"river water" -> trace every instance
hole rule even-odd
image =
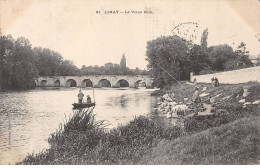
[[[59,124],[64,122],[65,118],[69,118],[73,114],[72,103],[77,102],[77,94],[79,89],[75,88],[36,88],[38,89],[28,91],[0,93],[0,164],[13,164],[16,162],[20,161],[29,153],[37,153],[50,147],[47,141],[51,133],[53,133],[59,129]],[[94,110],[96,116],[96,120],[106,120],[107,128],[114,128],[120,125],[126,124],[136,116],[144,115],[147,116],[153,116],[153,108],[156,102],[156,98],[151,96],[151,94],[155,89],[132,89],[130,88],[124,89],[104,88],[100,88],[94,90],[95,100],[97,104]],[[90,95],[93,101],[93,90],[87,88],[82,90],[85,95]]]

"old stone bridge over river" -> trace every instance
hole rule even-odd
[[[36,86],[55,87],[98,87],[96,88],[107,87],[118,88],[123,87],[138,88],[138,86],[144,86],[147,88],[151,88],[153,83],[153,79],[146,75],[131,76],[117,75],[93,75],[89,76],[54,76],[40,77],[36,79],[35,80]]]

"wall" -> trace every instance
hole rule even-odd
[[[195,77],[197,81],[197,82],[210,83],[211,83],[211,79],[213,76],[218,78],[219,82],[221,83],[228,84],[232,84],[245,83],[251,81],[256,81],[260,83],[260,66],[256,66],[258,67],[254,67],[237,70],[223,72],[219,73],[202,75],[198,75],[194,76],[191,74],[191,81],[193,81]]]

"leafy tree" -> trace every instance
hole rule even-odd
[[[69,60],[65,60],[63,61],[62,61],[60,66],[59,67],[58,74],[62,76],[70,76],[79,75],[79,71],[77,67],[73,64],[73,61]]]
[[[242,67],[240,68],[244,68],[253,66],[253,64],[249,58],[249,51],[246,50],[246,44],[243,42],[241,42],[239,46],[237,48],[235,52],[236,52],[237,59],[239,63],[239,68]]]
[[[207,45],[208,33],[208,29],[205,29],[203,32],[201,39],[201,47],[205,52],[207,49],[207,47],[208,43]]]
[[[184,68],[185,62],[189,61],[188,48],[184,41],[179,37],[177,36],[170,36],[168,37],[161,37],[151,41],[148,41],[146,54],[148,63],[148,69],[150,73],[155,80],[155,82],[158,87],[162,87],[166,85],[166,84],[170,84],[176,82],[175,78],[176,79],[180,80],[181,78],[180,74],[184,71],[185,71],[185,66]]]
[[[246,50],[246,44],[243,42],[242,41],[238,47],[237,47],[236,51],[235,51],[238,56],[249,56],[249,51]]]
[[[123,54],[123,55],[120,62],[120,66],[122,69],[123,70],[127,69],[126,68],[126,61],[125,54]]]
[[[62,63],[63,59],[61,55],[59,53],[52,51],[49,49],[39,47],[35,47],[33,50],[36,58],[36,66],[38,70],[39,74],[39,76],[52,76],[59,75],[59,67]]]
[[[0,59],[1,57],[0,64],[0,70],[1,72],[0,77],[1,89],[7,89],[9,86],[10,88],[10,82],[9,80],[12,74],[13,61],[14,57],[14,40],[11,35],[7,35],[9,36],[0,36]]]
[[[230,70],[234,70],[243,68],[241,65],[239,60],[237,59],[232,59],[228,61],[224,64],[225,70],[229,71]]]
[[[213,70],[222,71],[225,69],[224,64],[228,61],[235,58],[236,56],[235,52],[233,51],[232,47],[231,47],[226,44],[222,45],[220,45],[212,47],[211,46],[211,50],[209,54],[209,58],[210,58],[212,62],[212,66]]]
[[[246,44],[242,42],[241,42],[239,46],[237,48],[235,52],[236,53],[236,57],[235,58],[230,60],[225,63],[225,70],[233,70],[245,68],[253,66],[253,64],[249,58],[249,53],[246,49]]]
[[[190,61],[190,66],[189,68],[192,73],[193,71],[195,75],[198,75],[200,71],[201,71],[207,67],[210,67],[210,63],[211,63],[207,54],[204,49],[201,49],[203,48],[198,45],[194,45],[194,47],[190,50],[189,55],[190,53],[190,58],[189,56],[191,63]]]
[[[25,89],[29,89],[34,87],[35,85],[34,79],[37,75],[37,70],[35,66],[34,65],[35,61],[33,55],[33,50],[32,52],[30,41],[22,37],[19,37],[14,43],[14,51],[12,63],[12,75],[10,78],[10,84],[12,89],[20,89],[18,90]]]

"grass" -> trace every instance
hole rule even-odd
[[[105,129],[104,121],[96,121],[92,109],[80,111],[76,111],[72,117],[62,125],[58,131],[50,136],[49,141],[50,145],[50,149],[37,154],[29,154],[20,164],[102,164],[202,164],[258,164],[260,159],[260,121],[260,110],[259,105],[249,105],[244,108],[238,101],[243,99],[243,89],[247,88],[250,93],[245,99],[248,101],[254,101],[260,98],[260,87],[258,83],[252,83],[233,85],[224,85],[214,88],[207,84],[201,84],[200,94],[203,87],[209,87],[205,92],[210,94],[202,99],[209,103],[209,99],[217,95],[222,94],[216,100],[214,104],[214,115],[208,116],[199,116],[184,119],[184,129],[176,126],[165,128],[149,118],[143,117],[137,117],[127,125],[110,130]],[[169,90],[161,92],[175,92],[175,97],[178,102],[182,102],[183,98],[191,96],[194,91],[194,86],[183,83],[183,86],[174,86]],[[230,96],[230,98],[223,100],[225,96]]]
[[[260,156],[260,117],[255,118],[244,118],[234,122],[217,127],[212,128],[198,133],[171,141],[164,140],[159,142],[159,144],[153,150],[150,154],[143,157],[141,163],[144,164],[196,164],[204,165],[213,164],[259,164]]]

